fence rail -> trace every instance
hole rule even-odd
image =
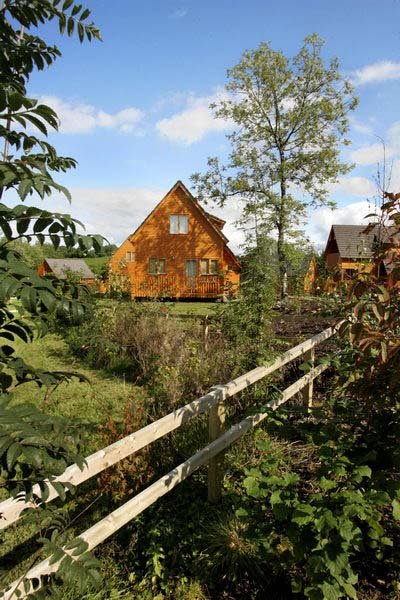
[[[93,549],[188,477],[205,463],[209,464],[208,495],[210,502],[217,502],[221,496],[222,478],[221,453],[249,430],[259,424],[268,416],[268,412],[262,412],[248,417],[224,432],[225,400],[274,372],[295,359],[304,357],[311,362],[311,370],[283,391],[279,398],[266,403],[267,408],[274,410],[301,391],[309,409],[312,405],[313,381],[326,370],[327,364],[314,365],[315,347],[335,334],[336,328],[330,327],[286,352],[268,366],[261,366],[223,385],[217,385],[207,394],[134,433],[87,457],[82,471],[77,465],[72,465],[54,481],[70,483],[77,486],[111,466],[178,428],[199,414],[209,412],[209,444],[80,535],[81,539],[87,542],[89,550]],[[52,562],[50,557],[29,570],[23,581],[19,579],[0,595],[5,600],[16,598],[24,598],[35,588],[40,577],[56,572],[60,562]],[[0,528],[4,528],[17,521],[24,510],[38,506],[11,498],[0,504]],[[58,497],[58,493],[52,487],[47,502]],[[35,486],[34,491],[38,496],[40,492],[39,487]]]

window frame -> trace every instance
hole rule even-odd
[[[218,259],[212,258],[203,258],[199,259],[199,261],[200,265],[199,266],[199,274],[202,276],[215,276],[219,274],[219,263]],[[207,264],[206,271],[204,274],[202,271],[202,263],[206,263]],[[211,263],[216,263],[216,268],[215,272],[210,270],[211,267]]]
[[[127,264],[128,264],[136,262],[136,255],[135,251],[126,251],[124,259]]]
[[[165,258],[159,258],[149,257],[148,262],[148,274],[151,275],[166,275],[167,273],[167,262]],[[151,261],[156,261],[156,263],[158,263],[163,260],[164,266],[164,271],[160,272],[155,271],[151,271]]]
[[[189,231],[189,215],[184,213],[175,213],[169,215],[169,234],[172,235],[187,235]],[[175,232],[171,231],[171,219],[174,217],[178,218],[177,219],[177,231]],[[181,219],[182,217],[186,219],[186,231],[181,231]]]

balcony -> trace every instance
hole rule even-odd
[[[211,275],[180,278],[174,275],[150,275],[142,280],[133,280],[132,285],[132,297],[154,297],[189,298],[218,298],[226,292],[224,277],[217,275]]]

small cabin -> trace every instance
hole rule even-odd
[[[325,263],[328,269],[336,269],[340,274],[340,280],[352,277],[355,272],[370,272],[372,268],[371,260],[375,246],[379,243],[379,233],[377,225],[366,233],[366,225],[332,225],[324,253]]]
[[[63,259],[46,258],[39,266],[37,271],[39,275],[43,276],[50,275],[62,280],[66,280],[71,273],[74,276],[80,277],[80,283],[88,285],[95,282],[95,276],[87,264],[84,259]]]
[[[110,261],[110,274],[123,274],[129,279],[131,298],[156,297],[214,299],[237,294],[240,277],[240,263],[228,245],[228,240],[222,231],[225,221],[207,212],[203,208],[182,182],[178,181],[159,203],[140,226],[130,235],[116,251]]]
[[[352,277],[357,273],[370,273],[373,268],[372,258],[375,250],[387,241],[388,237],[388,230],[378,224],[366,230],[368,225],[333,225],[330,232],[324,253],[325,263],[329,270],[336,270],[336,279],[343,281]],[[379,277],[386,278],[393,267],[394,262],[384,261],[379,267]]]

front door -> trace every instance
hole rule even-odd
[[[186,260],[185,268],[186,280],[186,288],[190,293],[194,293],[196,286],[197,264],[197,260]]]

